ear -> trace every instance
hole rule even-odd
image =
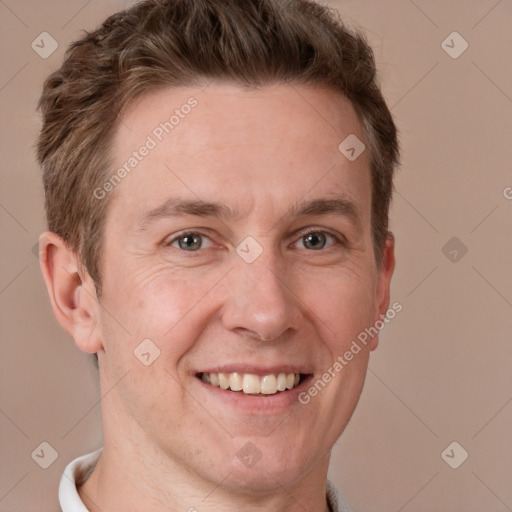
[[[395,266],[394,243],[394,235],[389,231],[383,251],[381,265],[377,272],[377,280],[375,294],[376,305],[375,312],[375,316],[373,322],[373,326],[384,317],[388,311],[390,300],[390,286],[391,280]],[[379,341],[379,336],[377,335],[371,339],[370,346],[371,352],[377,348]]]
[[[98,328],[99,322],[99,305],[94,284],[87,272],[79,264],[79,259],[75,251],[71,250],[63,239],[58,235],[52,232],[44,232],[39,239],[39,257],[41,270],[46,284],[54,314],[61,325],[74,339],[76,344],[83,352],[96,353],[103,347]]]

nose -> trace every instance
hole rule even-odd
[[[262,254],[254,263],[239,262],[229,274],[229,279],[227,297],[223,310],[222,320],[225,328],[240,335],[261,341],[277,340],[286,336],[299,329],[299,325],[302,315],[300,308],[300,299],[293,290],[293,285],[290,281],[289,274],[274,257],[264,258]]]

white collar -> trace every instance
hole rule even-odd
[[[67,465],[61,478],[59,489],[59,501],[63,512],[89,512],[82,501],[77,490],[77,484],[83,483],[93,470],[102,452],[103,448],[98,449],[100,450],[78,457]]]
[[[59,491],[59,501],[63,512],[89,512],[83,503],[77,490],[77,485],[81,485],[89,476],[92,472],[102,452],[103,447],[93,452],[79,457],[70,462],[65,469],[60,482]],[[351,512],[341,494],[331,481],[327,479],[327,499],[333,512]]]

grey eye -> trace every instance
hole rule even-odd
[[[200,249],[202,245],[202,240],[201,235],[191,234],[187,234],[177,239],[178,244],[180,249],[194,251]]]
[[[324,233],[318,232],[314,232],[306,235],[302,237],[303,242],[305,247],[315,250],[323,249],[326,244],[327,238]]]

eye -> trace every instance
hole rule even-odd
[[[179,234],[164,243],[165,247],[174,247],[182,251],[191,252],[197,252],[201,249],[205,249],[210,248],[212,243],[208,236],[202,233],[195,231],[187,231]],[[315,251],[320,251],[336,245],[340,245],[345,246],[346,244],[343,238],[319,229],[311,229],[302,235],[296,243],[303,242],[303,248]]]
[[[319,230],[311,230],[302,235],[297,243],[302,241],[305,248],[317,251],[320,250],[325,249],[329,239],[334,240],[334,242],[330,246],[338,244],[344,245],[342,241],[336,236],[325,231]]]
[[[193,252],[203,249],[208,247],[204,247],[204,240],[210,240],[204,234],[197,232],[190,231],[182,233],[165,243],[165,246],[170,246],[175,247],[184,251]]]

